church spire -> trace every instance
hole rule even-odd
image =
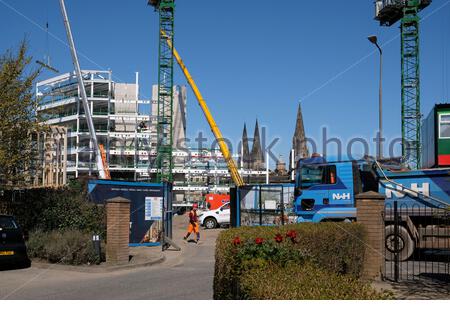
[[[250,161],[251,163],[250,155],[249,142],[248,137],[246,124],[244,122],[244,126],[242,138],[242,150],[240,150],[240,153],[239,166],[244,169],[249,169],[250,167]]]
[[[254,170],[258,171],[265,170],[264,155],[261,144],[261,139],[259,129],[259,124],[257,119],[256,122],[254,135],[254,138],[252,147],[251,160],[252,161],[251,168]]]
[[[295,162],[296,162],[300,159],[309,157],[309,152],[307,146],[306,136],[305,131],[303,118],[301,104],[299,104],[295,131],[293,139],[292,149],[294,150],[295,156]]]

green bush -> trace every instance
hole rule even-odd
[[[104,208],[92,203],[88,201],[86,183],[82,181],[74,181],[67,187],[59,189],[36,189],[17,191],[7,191],[3,197],[3,210],[15,216],[23,229],[31,231],[36,230],[40,230],[48,232],[54,230],[79,230],[87,232],[96,233],[104,235],[106,231],[106,217]]]
[[[101,259],[97,256],[92,243],[92,234],[74,230],[67,230],[65,231],[56,231],[46,232],[40,231],[32,232],[27,243],[28,254],[30,258],[40,259],[50,263],[56,263],[70,265],[95,264],[99,263]]]
[[[320,224],[303,224],[278,227],[246,227],[228,230],[221,233],[216,244],[216,257],[214,283],[214,299],[231,299],[239,297],[239,282],[243,272],[254,269],[265,268],[269,265],[275,264],[282,268],[289,263],[295,263],[300,266],[307,262],[311,263],[323,270],[338,275],[347,275],[354,278],[361,277],[365,249],[364,245],[365,233],[364,228],[359,224],[328,223]],[[278,235],[282,237],[282,241],[278,244],[274,238]],[[255,244],[256,237],[264,240],[262,244]],[[291,238],[285,235],[293,232],[297,235]],[[240,244],[233,243],[239,240]]]
[[[278,265],[272,264],[257,268],[244,271],[240,281],[240,299],[267,300],[365,300],[386,299],[391,297],[386,293],[379,293],[368,284],[352,277],[325,271],[310,263],[306,263],[301,265],[295,264],[289,264],[282,268]]]

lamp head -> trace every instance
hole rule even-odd
[[[370,42],[376,45],[377,45],[378,41],[377,36],[373,35],[371,36],[369,36],[368,39]]]

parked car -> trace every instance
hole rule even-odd
[[[207,229],[212,229],[226,225],[230,225],[230,204],[229,202],[216,209],[203,212],[199,215],[200,220],[200,224]]]
[[[25,238],[23,233],[21,229],[13,217],[5,215],[0,215],[0,268],[12,265],[17,266],[26,267],[30,267],[30,261],[28,257],[25,242]]]

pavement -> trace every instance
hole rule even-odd
[[[4,271],[0,272],[0,299],[81,300],[142,300],[204,300],[213,298],[214,251],[216,239],[221,230],[201,230],[202,239],[199,244],[191,243],[182,240],[187,224],[187,216],[175,216],[174,221],[174,240],[181,248],[181,252],[168,250],[164,254],[164,258],[156,264],[149,265],[136,265],[131,269],[108,269],[108,267],[75,267],[47,266],[37,265],[27,269]],[[141,251],[147,249],[148,252],[140,253],[140,257],[153,255],[152,261],[158,258],[154,248],[139,248]],[[151,260],[144,260],[140,261],[144,264]]]
[[[428,256],[425,254],[417,255],[411,260],[399,263],[399,282],[394,281],[394,262],[386,262],[386,267],[385,274],[387,281],[385,283],[390,285],[390,289],[395,295],[396,299],[403,300],[450,300],[450,257],[448,252],[441,252],[441,256]]]

